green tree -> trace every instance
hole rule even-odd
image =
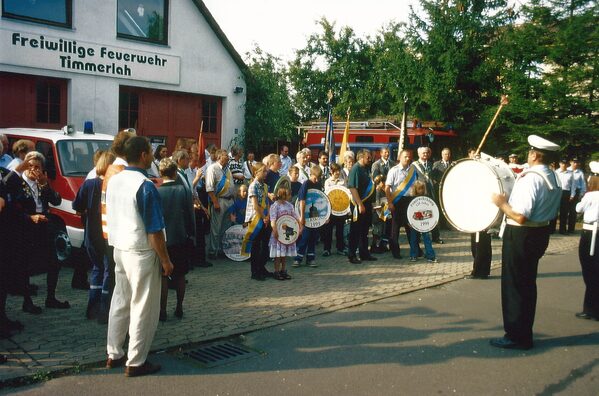
[[[348,27],[341,28],[337,33],[334,24],[323,18],[317,23],[323,32],[311,35],[305,47],[296,51],[295,59],[289,63],[289,80],[293,87],[293,104],[303,120],[325,117],[327,109],[327,91],[332,90],[335,96],[334,103],[334,114],[344,116],[349,105],[355,117],[364,117],[370,115],[373,111],[373,103],[367,89],[372,67],[372,61],[367,42],[355,36],[354,31]]]
[[[264,153],[268,150],[274,149],[278,141],[290,141],[296,137],[296,127],[298,118],[293,109],[288,92],[285,69],[280,60],[256,47],[251,54],[247,54],[248,70],[246,77],[247,93],[245,131],[243,136],[244,147]]]

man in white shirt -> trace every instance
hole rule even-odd
[[[298,182],[302,183],[309,179],[310,172],[310,168],[307,155],[304,150],[300,150],[296,155],[297,162],[293,165],[299,169],[299,175]]]
[[[413,164],[415,166],[419,181],[420,180],[426,184],[427,191],[427,195],[436,202],[438,202],[438,191],[435,190],[435,186],[433,182],[433,164],[431,159],[432,151],[430,147],[419,147],[417,151],[418,155],[418,160],[414,161]],[[437,225],[431,232],[433,242],[440,244],[444,243],[440,236],[439,225]]]
[[[567,232],[572,234],[575,230],[576,220],[576,204],[579,202],[586,192],[586,185],[584,173],[579,168],[580,163],[578,157],[573,157],[570,163],[570,168],[572,172],[573,176],[570,199],[570,208],[568,222],[568,227]]]
[[[567,169],[568,163],[566,159],[560,159],[559,167],[555,172],[560,182],[562,193],[559,210],[559,234],[566,234],[570,209],[570,200],[572,195],[573,174],[571,170]]]
[[[209,258],[214,260],[218,256],[225,257],[222,248],[222,241],[224,233],[229,224],[229,216],[227,212],[229,208],[233,203],[235,189],[231,173],[227,166],[229,159],[227,151],[220,149],[215,152],[216,162],[209,166],[206,172],[206,191],[210,198],[211,203],[210,208],[210,227],[209,250]]]
[[[394,200],[394,195],[400,187],[404,187],[403,184],[406,179],[412,160],[412,152],[409,150],[401,150],[399,157],[399,163],[390,169],[385,182],[385,195],[386,195],[389,209],[392,214],[392,220],[391,235],[389,241],[390,249],[394,258],[399,259],[401,258],[398,240],[401,226],[405,228],[408,241],[411,230],[406,216],[407,212],[407,208],[410,202],[411,190],[407,185],[404,195]]]
[[[293,165],[293,161],[292,160],[289,156],[289,150],[288,146],[282,146],[280,153],[280,156],[282,165],[280,170],[279,171],[280,176],[286,176],[288,173],[289,168]]]

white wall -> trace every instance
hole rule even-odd
[[[244,128],[244,109],[246,86],[240,69],[191,0],[170,0],[168,45],[158,45],[116,38],[116,0],[97,1],[73,0],[73,29],[56,28],[43,25],[5,19],[0,19],[0,28],[105,45],[180,57],[180,83],[177,85],[74,73],[0,64],[1,71],[63,78],[69,80],[68,121],[82,130],[84,121],[93,121],[95,131],[115,134],[118,129],[118,115],[119,85],[125,85],[223,97],[222,132],[222,144],[225,148],[233,138],[235,128],[241,133]],[[243,94],[234,94],[233,89],[238,86],[243,87]]]

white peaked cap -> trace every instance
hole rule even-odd
[[[528,138],[528,142],[530,146],[541,151],[545,151],[554,152],[560,150],[560,146],[548,140],[543,138],[536,135],[529,135]]]
[[[599,162],[597,161],[591,161],[589,165],[591,172],[596,175],[599,175]]]

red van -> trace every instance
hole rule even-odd
[[[27,139],[34,142],[36,151],[42,153],[46,160],[45,166],[51,187],[61,195],[63,201],[59,206],[51,207],[50,211],[60,219],[57,226],[54,239],[57,257],[61,261],[66,261],[71,253],[71,247],[80,248],[84,240],[84,230],[82,220],[72,208],[72,203],[88,172],[94,167],[93,160],[94,153],[99,150],[107,150],[111,147],[114,136],[106,134],[99,134],[78,132],[66,127],[61,130],[15,128],[0,129],[0,133],[6,135],[9,141],[9,154],[14,142],[20,139]]]

